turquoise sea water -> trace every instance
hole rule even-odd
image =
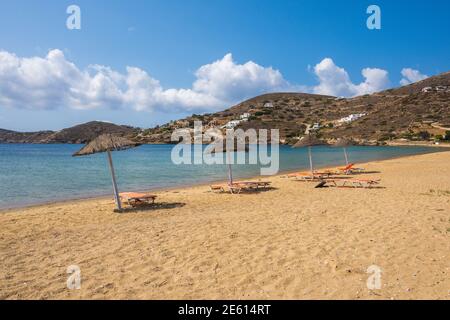
[[[111,194],[112,189],[106,154],[97,154],[90,156],[72,158],[71,154],[80,149],[81,145],[56,144],[48,145],[14,144],[0,144],[0,208],[14,207],[60,200],[88,197]],[[148,190],[198,184],[227,179],[227,169],[225,165],[174,165],[171,160],[172,145],[145,145],[138,148],[112,153],[120,191],[131,191]],[[351,162],[361,163],[372,160],[387,159],[402,156],[435,152],[440,149],[423,147],[349,147],[348,151]],[[307,152],[305,148],[295,149],[285,146],[280,146],[280,172],[301,169],[309,168]],[[342,149],[321,146],[313,148],[313,157],[316,168],[341,165],[345,162]],[[260,165],[233,165],[233,176],[238,179],[260,175]]]

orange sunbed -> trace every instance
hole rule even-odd
[[[380,179],[373,180],[375,179],[354,179],[340,180],[335,180],[331,179],[326,181],[327,184],[330,184],[335,187],[344,188],[346,187],[351,188],[369,188],[367,189],[373,188],[380,183]],[[341,182],[338,185],[337,181]]]
[[[346,174],[350,174],[356,172],[361,172],[365,170],[366,169],[360,168],[355,168],[355,164],[353,163],[351,163],[344,167],[338,168],[338,171]]]
[[[155,195],[146,193],[128,192],[124,192],[119,194],[120,198],[131,206],[136,207],[141,205],[154,204],[155,200],[158,197]]]

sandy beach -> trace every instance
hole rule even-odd
[[[334,188],[314,189],[314,184],[290,180],[282,175],[263,179],[272,181],[273,189],[258,193],[233,195],[212,193],[207,186],[203,186],[158,192],[158,205],[153,208],[119,214],[113,212],[114,203],[112,197],[64,202],[0,212],[0,299],[310,299],[450,299],[450,151],[431,154],[360,164],[369,171],[379,172],[363,176],[382,178],[381,189],[348,189]],[[78,265],[81,271],[81,290],[69,290],[65,284],[69,275],[65,272],[70,265]],[[368,290],[366,283],[368,277],[367,268],[373,264],[381,268],[381,290]]]

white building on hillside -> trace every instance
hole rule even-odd
[[[233,129],[242,122],[240,121],[242,120],[232,120],[228,122],[228,123],[221,127],[224,128],[229,129]]]
[[[242,113],[244,114],[240,115],[240,119],[243,121],[248,121],[249,117],[251,116],[250,113]]]
[[[361,113],[359,114],[352,114],[346,117],[342,118],[338,120],[338,123],[349,123],[357,120],[367,115],[365,114],[367,113]]]

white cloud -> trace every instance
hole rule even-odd
[[[66,106],[77,109],[92,109],[104,106],[112,108],[130,107],[139,111],[159,108],[163,111],[186,110],[218,110],[243,99],[269,91],[276,91],[288,87],[280,72],[271,68],[265,68],[251,61],[241,65],[234,62],[230,53],[222,59],[200,67],[195,74],[196,78],[192,88],[184,89],[164,89],[159,82],[143,70],[135,67],[127,67],[124,74],[102,65],[91,65],[85,70],[81,70],[74,64],[66,59],[62,50],[51,50],[46,57],[21,58],[4,51],[0,52],[0,106],[39,109],[48,109]]]
[[[241,64],[235,62],[231,54],[227,54],[223,58],[200,67],[195,73],[195,80],[190,88],[163,88],[159,81],[142,69],[128,66],[124,72],[118,72],[107,66],[94,65],[81,69],[67,59],[61,50],[52,50],[44,57],[22,58],[5,51],[0,51],[0,107],[39,109],[50,109],[64,107],[76,109],[93,109],[102,107],[115,108],[129,108],[139,111],[149,111],[156,110],[164,112],[187,111],[209,112],[223,109],[245,99],[268,92],[287,91],[297,91],[338,96],[355,96],[387,89],[389,82],[387,71],[375,68],[366,68],[361,71],[365,81],[358,84],[352,82],[346,70],[338,66],[329,58],[325,58],[315,66],[310,68],[318,78],[318,85],[311,87],[290,84],[277,69],[259,65],[251,61]],[[410,81],[426,77],[414,69],[402,69],[402,75]]]
[[[376,68],[366,68],[362,70],[362,74],[365,79],[365,81],[359,84],[354,84],[351,80],[346,70],[337,66],[331,58],[325,58],[320,63],[315,66],[313,70],[319,81],[318,85],[312,88],[312,92],[319,94],[338,96],[356,96],[376,92],[387,88],[389,84],[388,72],[384,70]]]
[[[400,82],[402,86],[406,85],[423,80],[427,78],[428,78],[428,76],[420,73],[419,71],[411,68],[403,68],[401,72],[401,73],[403,77]]]
[[[226,54],[224,58],[213,63],[205,65],[198,69],[196,73],[197,80],[194,82],[193,89],[198,92],[212,95],[224,101],[234,101],[246,96],[249,97],[269,91],[281,90],[289,87],[289,83],[285,80],[280,72],[270,67],[266,68],[259,65],[251,61],[241,65],[235,63],[231,54]]]

